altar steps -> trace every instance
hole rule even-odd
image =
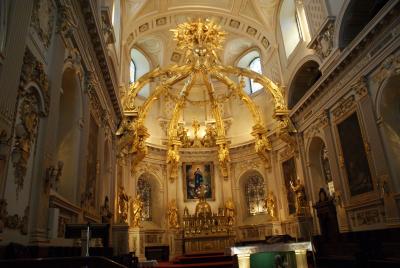
[[[173,261],[166,263],[159,263],[159,268],[202,268],[206,267],[227,268],[233,268],[233,260],[232,256],[226,256],[220,252],[215,252],[213,253],[209,253],[189,254],[177,257]]]

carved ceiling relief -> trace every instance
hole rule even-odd
[[[36,31],[45,48],[47,48],[50,46],[51,38],[52,33],[54,24],[54,12],[55,8],[51,0],[35,0],[33,12],[32,16],[31,25]]]

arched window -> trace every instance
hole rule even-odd
[[[279,19],[284,46],[287,58],[292,53],[299,43],[302,38],[300,25],[298,15],[296,9],[295,0],[284,0],[281,6],[279,15]]]
[[[243,68],[247,68],[255,72],[262,74],[262,72],[261,59],[259,53],[255,50],[248,53],[241,57],[237,64],[237,66]],[[254,82],[253,79],[247,79],[245,82],[245,90],[249,95],[258,91],[263,88],[261,84],[257,83]]]
[[[130,83],[132,83],[136,82],[136,65],[133,59],[131,59],[130,66]]]
[[[260,175],[256,174],[252,174],[254,175],[250,175],[245,184],[245,193],[248,211],[249,215],[255,215],[260,214],[265,212],[264,204],[265,194],[265,190],[264,181],[263,179]]]
[[[255,72],[262,74],[261,62],[260,57],[256,57],[252,59],[249,65],[249,69]],[[262,85],[253,81],[253,79],[250,79],[249,84],[250,82],[250,94],[262,89]]]
[[[150,221],[152,220],[151,207],[151,186],[144,176],[142,176],[138,179],[137,186],[137,194],[140,194],[143,202],[143,206],[142,219],[144,221]]]
[[[150,71],[150,64],[148,60],[144,54],[142,52],[135,48],[134,47],[131,51],[130,68],[130,83],[134,83],[135,82],[143,75]],[[146,84],[138,94],[139,95],[143,97],[148,97],[150,93],[150,88],[149,84]]]

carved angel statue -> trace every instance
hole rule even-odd
[[[130,117],[124,117],[120,124],[119,128],[116,132],[116,136],[118,137],[117,145],[118,155],[122,157],[130,153],[131,153],[134,138],[135,138],[134,128],[134,124],[132,122],[132,118]]]
[[[167,164],[169,164],[170,172],[170,176],[171,180],[177,178],[178,174],[178,167],[180,159],[179,153],[178,151],[178,147],[176,144],[172,144],[169,150],[168,149],[167,160]]]
[[[235,206],[233,201],[232,198],[229,198],[225,203],[225,216],[226,216],[228,221],[228,225],[231,226],[234,224],[235,220]]]
[[[219,145],[218,158],[221,169],[221,170],[223,177],[228,177],[228,165],[230,161],[229,151],[225,143],[223,143]]]
[[[177,229],[179,228],[178,211],[178,210],[175,199],[172,199],[169,204],[168,209],[167,215],[168,217],[168,221],[170,228]]]
[[[272,191],[270,191],[264,200],[264,207],[265,207],[267,212],[271,217],[275,218],[276,216],[276,208],[275,197]]]
[[[202,145],[200,140],[198,136],[198,132],[200,128],[200,124],[197,120],[193,120],[192,126],[193,128],[194,134],[194,138],[192,146],[193,148],[197,148],[202,147]]]
[[[190,141],[187,133],[187,129],[182,125],[184,124],[179,124],[177,131],[177,135],[182,144],[183,147],[190,147]]]
[[[127,223],[128,213],[128,203],[130,199],[130,198],[125,192],[124,187],[121,186],[119,189],[118,202],[118,203],[119,223]]]
[[[293,181],[290,181],[290,185],[293,192],[295,193],[296,197],[296,213],[297,215],[301,215],[304,214],[304,208],[308,207],[307,206],[306,201],[306,197],[304,185],[301,184],[300,179],[297,179],[296,184],[293,184]]]
[[[141,227],[140,223],[141,223],[143,211],[143,205],[144,205],[140,194],[137,194],[135,198],[132,200],[131,205],[131,226],[134,227]]]
[[[211,147],[215,146],[216,140],[216,136],[217,134],[215,128],[211,124],[207,124],[206,129],[206,133],[204,137],[203,138],[203,143],[204,147]]]
[[[268,151],[271,150],[271,143],[267,138],[266,136],[262,134],[258,134],[256,140],[255,149],[257,154],[261,156],[264,160],[268,160]]]

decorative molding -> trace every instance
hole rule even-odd
[[[14,167],[14,171],[17,199],[19,192],[23,189],[25,174],[26,176],[28,162],[31,155],[32,146],[35,142],[37,134],[38,125],[39,121],[38,104],[36,96],[32,93],[30,93],[23,97],[20,103],[18,115],[15,127],[15,139],[13,147],[11,154],[11,159]]]
[[[332,112],[336,120],[342,117],[347,114],[350,110],[354,109],[355,105],[355,96],[353,95],[350,96],[346,98],[344,97],[337,103],[339,103],[337,107]]]
[[[368,82],[366,77],[362,76],[359,80],[352,85],[351,90],[352,88],[355,92],[355,93],[359,100],[360,99],[365,96],[368,95]]]
[[[354,43],[350,47],[346,48],[347,52],[337,59],[337,64],[325,75],[319,79],[312,91],[306,94],[308,97],[301,103],[294,108],[291,113],[291,118],[296,118],[304,111],[305,111],[311,107],[318,108],[322,106],[321,103],[323,103],[330,99],[343,89],[347,83],[353,79],[364,68],[371,63],[372,56],[368,54],[360,56],[368,45],[375,41],[378,43],[384,41],[384,38],[377,40],[377,36],[383,31],[386,26],[391,24],[399,16],[396,16],[400,8],[400,3],[395,3],[389,12],[389,9],[384,13],[378,23],[374,27],[369,29],[363,38]]]
[[[77,20],[74,14],[73,8],[71,3],[70,0],[58,0],[57,3],[58,14],[56,15],[58,16],[56,24],[56,33],[59,33],[64,37],[71,35],[72,31],[78,28],[77,24]]]
[[[10,215],[9,214],[7,210],[7,201],[4,199],[0,199],[0,233],[2,233],[4,228],[19,230],[22,235],[27,235],[28,231],[29,210],[29,206],[25,207],[24,214],[21,218],[18,214]]]
[[[387,78],[394,75],[400,74],[400,54],[396,55],[392,54],[386,58],[380,65],[377,72],[373,75],[373,80],[378,83],[380,83]]]
[[[89,37],[93,46],[95,54],[101,70],[102,78],[104,79],[105,89],[107,89],[108,95],[113,106],[114,111],[118,121],[122,119],[122,111],[117,94],[118,88],[116,84],[117,83],[112,71],[111,64],[108,57],[100,27],[100,22],[97,21],[97,12],[92,5],[90,0],[81,0],[77,2],[79,2],[82,9],[84,20],[89,33]]]
[[[333,48],[334,29],[335,23],[335,17],[328,17],[321,27],[318,34],[315,36],[308,46],[309,48],[314,49],[319,56],[323,59],[327,58],[331,53]]]
[[[25,49],[25,54],[23,60],[23,64],[20,79],[20,85],[19,83],[20,91],[23,92],[26,86],[31,82],[36,83],[43,97],[44,101],[44,114],[41,114],[41,116],[47,116],[49,111],[50,101],[50,97],[48,77],[44,69],[44,65],[39,61],[35,57],[29,49]]]
[[[88,72],[85,77],[86,91],[88,95],[91,108],[95,115],[98,120],[102,119],[104,114],[104,109],[103,109],[99,98],[95,89],[100,87],[98,82],[93,73],[92,72]]]
[[[313,137],[317,134],[322,132],[323,128],[324,128],[328,125],[329,121],[329,115],[328,111],[324,111],[314,120],[316,121],[304,131],[304,136],[305,140],[307,140]]]
[[[33,27],[36,31],[45,48],[49,48],[54,25],[54,12],[55,8],[52,0],[35,0],[34,5],[31,22],[31,27]]]

